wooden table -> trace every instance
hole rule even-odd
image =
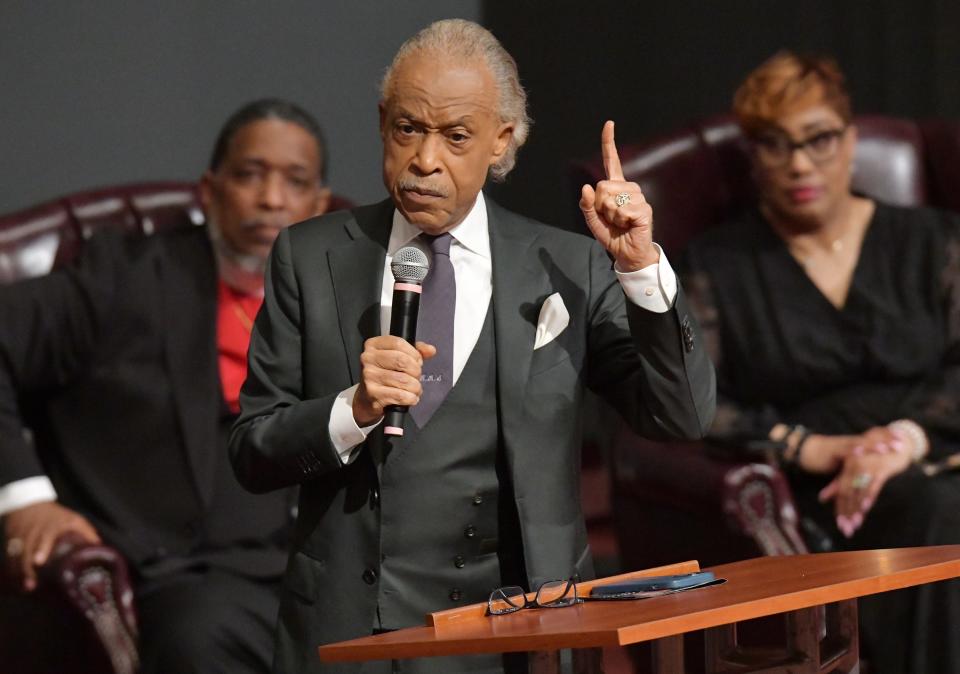
[[[705,629],[706,657],[709,672],[859,672],[856,603],[858,597],[960,576],[960,545],[953,545],[757,558],[711,568],[718,577],[728,579],[725,584],[643,600],[616,602],[588,602],[561,609],[524,610],[505,616],[485,616],[485,604],[431,614],[424,626],[322,646],[318,652],[323,661],[352,661],[479,653],[523,651],[554,653],[559,649],[589,649],[653,641],[655,671],[666,673],[684,672],[682,633]],[[737,622],[780,613],[787,614],[786,648],[759,658],[738,648],[735,627]],[[687,562],[580,584],[582,594],[594,585],[632,577],[696,571],[697,562]],[[531,660],[531,670],[548,671],[557,663],[553,655],[541,655]],[[582,671],[598,671],[596,656],[587,654],[575,661]]]

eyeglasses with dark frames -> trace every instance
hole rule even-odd
[[[831,160],[836,154],[840,144],[840,139],[849,127],[845,127],[821,131],[799,141],[794,141],[784,134],[776,133],[764,134],[752,139],[751,143],[760,162],[770,168],[778,168],[788,164],[797,150],[802,150],[812,162],[818,165],[823,164]]]
[[[503,615],[513,613],[523,609],[536,608],[561,608],[574,605],[582,601],[578,595],[577,588],[577,578],[572,577],[567,580],[552,580],[544,582],[539,586],[531,599],[521,586],[510,586],[499,588],[493,591],[489,597],[487,611],[488,615]]]

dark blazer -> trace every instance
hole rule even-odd
[[[295,483],[302,484],[295,550],[289,563],[281,607],[278,662],[315,662],[315,645],[368,634],[375,621],[376,588],[362,579],[366,568],[378,569],[379,512],[377,481],[382,433],[375,432],[355,462],[343,467],[328,437],[327,425],[335,395],[358,381],[364,339],[380,334],[379,307],[385,252],[391,228],[393,205],[388,201],[303,222],[283,232],[275,245],[268,272],[265,302],[252,333],[249,376],[241,393],[242,412],[230,440],[231,456],[240,481],[257,492]],[[627,305],[607,255],[595,241],[537,223],[499,207],[487,199],[493,271],[493,310],[502,437],[514,487],[529,582],[568,577],[574,569],[589,577],[592,566],[579,499],[579,453],[581,442],[581,402],[587,386],[603,394],[639,432],[651,437],[703,437],[713,417],[714,375],[681,291],[672,310],[660,315]],[[533,351],[537,321],[544,299],[559,291],[570,315],[570,325],[550,344]]]
[[[227,457],[216,342],[216,275],[214,257],[204,228],[193,228],[142,238],[107,231],[91,239],[76,264],[43,277],[0,288],[0,484],[44,473],[51,477],[61,502],[87,516],[108,542],[118,547],[142,575],[157,575],[200,561],[260,577],[280,575],[285,557],[284,533],[289,523],[288,493],[255,498],[236,485]],[[23,415],[36,432],[36,448],[22,436]]]

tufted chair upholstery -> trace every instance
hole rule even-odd
[[[786,481],[777,468],[758,457],[753,463],[702,443],[656,443],[637,438],[625,430],[619,433],[611,456],[613,504],[620,550],[625,568],[642,568],[694,557],[706,566],[763,554],[770,555],[829,549],[831,541],[796,512]],[[747,155],[739,129],[730,115],[702,120],[648,142],[619,147],[626,179],[639,183],[655,212],[657,240],[675,261],[687,243],[702,230],[724,221],[755,200]],[[960,211],[960,120],[912,120],[879,116],[858,116],[854,121],[859,131],[853,182],[854,190],[899,205],[928,205]],[[605,178],[599,157],[570,166],[571,193],[579,195],[580,185]]]
[[[36,596],[23,597],[6,582],[0,565],[0,669],[21,674],[135,674],[138,668],[136,615],[127,563],[115,549],[105,545],[87,545],[65,536],[58,541],[50,562],[42,569]],[[88,238],[101,227],[112,227],[146,235],[167,229],[202,225],[205,221],[194,182],[155,182],[123,185],[73,194],[17,212],[0,216],[0,284],[43,275],[75,258]],[[350,202],[335,195],[331,202],[331,211],[352,206]]]

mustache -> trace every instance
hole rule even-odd
[[[409,177],[401,177],[397,183],[398,189],[405,191],[415,191],[424,194],[444,198],[449,197],[449,191],[441,186],[427,181],[419,180]]]

